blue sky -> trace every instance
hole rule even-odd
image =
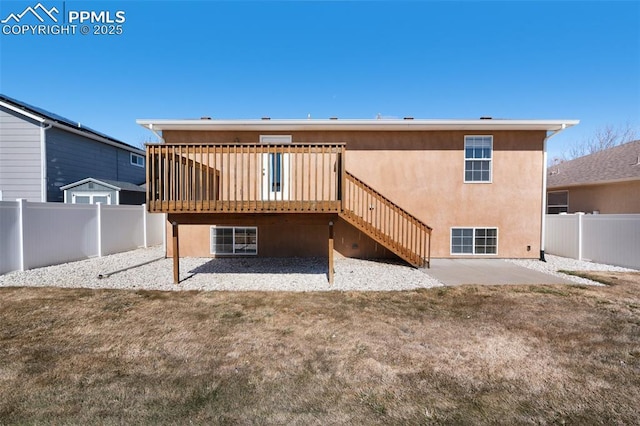
[[[258,118],[264,116],[275,118],[324,118],[334,116],[345,118],[405,117],[428,118],[476,118],[489,115],[497,118],[580,119],[582,123],[551,140],[549,150],[551,158],[606,125],[631,125],[640,130],[640,1],[497,1],[282,2],[146,1],[40,1],[46,7],[66,11],[91,11],[126,12],[121,35],[31,35],[0,34],[0,92],[67,117],[136,146],[155,137],[134,123],[137,118]],[[0,1],[0,20],[36,5],[38,1]],[[38,24],[33,17],[26,16],[22,23]]]

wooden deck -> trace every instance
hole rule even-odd
[[[147,145],[147,204],[150,212],[180,213],[191,212],[197,213],[234,212],[260,213],[265,212],[322,212],[339,212],[343,173],[344,143],[316,144],[284,144],[280,145],[231,143],[227,144],[181,144]]]
[[[415,267],[429,266],[431,228],[409,213],[345,170],[345,143],[249,144],[229,143],[225,144],[147,144],[147,204],[150,212],[174,213],[335,213]]]

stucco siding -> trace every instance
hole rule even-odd
[[[258,257],[328,257],[329,222],[333,222],[335,226],[334,249],[343,255],[356,258],[395,258],[394,254],[334,214],[288,214],[284,215],[270,214],[205,214],[191,215],[170,215],[166,224],[168,237],[172,235],[171,222],[175,220],[179,223],[189,222],[193,224],[179,226],[179,248],[181,257],[215,257],[210,252],[210,229],[212,225],[223,226],[256,226],[258,230]],[[167,256],[173,256],[172,244],[167,244]]]
[[[90,177],[131,182],[138,184],[145,179],[145,169],[130,164],[130,155],[129,151],[112,146],[56,128],[47,131],[47,185],[48,201],[63,201],[63,192],[59,187]]]
[[[498,228],[498,254],[492,257],[513,258],[535,258],[539,257],[542,201],[542,178],[544,171],[542,150],[545,131],[505,131],[485,132],[463,131],[400,132],[327,131],[323,132],[275,132],[279,134],[291,134],[294,142],[346,142],[345,166],[347,170],[410,213],[433,228],[431,251],[432,257],[450,257],[451,227],[467,227]],[[481,134],[493,135],[492,183],[464,183],[464,136]],[[255,143],[259,141],[259,135],[268,132],[208,132],[164,131],[163,136],[167,143],[204,142],[237,142]],[[349,256],[371,255],[369,242],[362,244],[360,233],[336,229],[336,249]]]
[[[3,199],[11,201],[19,198],[23,198],[29,201],[41,201],[41,187],[42,183],[41,168],[41,150],[40,146],[41,130],[38,123],[0,106],[0,187]]]
[[[602,214],[636,214],[640,213],[640,181],[631,181],[607,184],[583,186],[575,187],[553,188],[553,191],[568,190],[568,213],[582,212],[589,213],[596,211]]]

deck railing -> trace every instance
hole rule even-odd
[[[432,228],[425,224],[348,172],[345,172],[345,182],[343,192],[343,209],[341,216],[402,258],[415,266],[421,267],[430,265],[430,240]]]
[[[238,143],[206,144],[190,144],[147,144],[147,203],[150,211],[175,213],[184,212],[338,212],[341,207],[342,175],[345,144],[341,143],[244,144]]]

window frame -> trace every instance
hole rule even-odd
[[[499,254],[499,231],[498,227],[450,227],[450,256],[495,256]],[[453,246],[454,230],[472,230],[472,253],[458,253],[453,251]],[[481,230],[495,230],[495,253],[480,253],[476,252],[476,238],[492,238],[487,236],[479,237],[475,232]],[[490,247],[485,242],[484,248]]]
[[[464,155],[463,178],[463,183],[478,184],[489,184],[493,182],[493,164],[494,140],[493,135],[464,135],[464,150],[463,148]],[[468,139],[473,138],[490,138],[490,158],[467,158],[467,145]],[[467,161],[485,162],[489,164],[489,176],[488,180],[467,180]]]
[[[258,256],[258,226],[242,226],[214,225],[210,227],[210,254],[217,256]],[[255,230],[255,252],[236,252],[236,232],[240,230]],[[232,252],[215,252],[215,231],[223,229],[232,229],[232,240],[231,244],[232,248]]]
[[[101,203],[104,205],[113,205],[112,201],[111,193],[103,191],[87,192],[82,192],[71,192],[71,204],[88,205],[93,205],[97,204],[95,201],[95,197],[106,197],[107,201],[106,203]],[[89,197],[89,203],[77,203],[77,197]],[[117,204],[118,199],[115,203]]]
[[[558,190],[554,191],[548,191],[547,194],[547,205],[546,214],[555,214],[568,213],[569,197],[569,191],[567,190]],[[557,194],[560,193],[565,193],[566,195],[566,204],[550,204],[549,201],[549,195],[552,194]],[[565,208],[564,212],[550,213],[549,211],[551,207],[556,208]]]
[[[145,166],[145,157],[141,155],[134,153],[130,152],[130,164],[139,167],[144,168]],[[135,162],[134,159],[139,159],[141,160],[141,164],[136,160]]]
[[[259,142],[262,144],[273,144],[277,145],[284,144],[292,144],[292,135],[259,135]]]

